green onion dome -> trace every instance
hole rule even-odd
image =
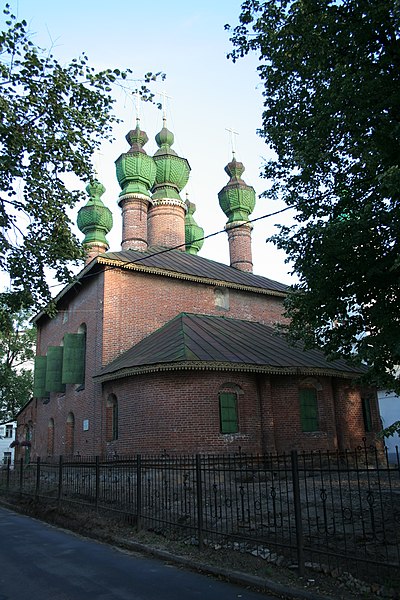
[[[184,207],[184,201],[180,198],[179,193],[187,183],[189,178],[190,168],[188,161],[184,158],[179,157],[171,147],[174,141],[174,135],[166,128],[165,121],[162,130],[156,135],[155,139],[159,148],[153,157],[156,164],[156,176],[154,185],[152,189],[152,197],[153,201],[158,201],[171,199],[176,201]]]
[[[204,232],[203,228],[198,225],[194,219],[193,215],[196,210],[196,205],[188,200],[186,197],[186,202],[187,212],[185,218],[185,240],[186,252],[190,254],[197,254],[203,246],[204,240]]]
[[[146,133],[139,128],[139,121],[137,121],[137,126],[127,134],[126,139],[130,145],[129,151],[120,155],[120,156],[115,162],[117,179],[122,190],[119,195],[121,199],[127,195],[139,195],[144,196],[150,199],[150,190],[153,185],[156,174],[156,165],[152,157],[147,155],[143,147],[148,142],[148,137]]]
[[[105,236],[109,233],[113,224],[112,212],[104,204],[101,198],[105,191],[105,187],[99,181],[94,180],[85,188],[89,196],[89,202],[78,211],[77,224],[80,231],[85,234],[84,245],[100,244],[109,247],[108,243]]]
[[[241,178],[245,169],[242,163],[234,159],[225,167],[225,171],[231,179],[218,194],[219,202],[221,208],[228,218],[228,223],[241,222],[247,222],[255,206],[255,191],[253,187],[247,185]]]

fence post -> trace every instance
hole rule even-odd
[[[198,541],[199,550],[203,550],[204,545],[203,540],[203,512],[202,489],[202,485],[201,462],[201,455],[197,454],[196,457],[196,486],[197,508],[197,519]]]
[[[304,576],[305,567],[304,558],[304,543],[303,528],[301,512],[301,506],[300,489],[299,478],[298,455],[297,450],[291,450],[291,463],[293,483],[294,507],[295,514],[296,536],[297,557],[298,563],[298,574],[300,577]]]
[[[136,495],[136,504],[137,520],[136,525],[137,531],[140,531],[142,527],[142,463],[141,456],[139,453],[136,457],[137,464],[136,473],[137,478]]]
[[[95,459],[95,503],[96,511],[98,511],[99,500],[100,486],[100,467],[99,456],[96,456]]]
[[[59,457],[58,483],[58,493],[57,500],[58,506],[60,505],[62,493],[63,473],[63,457],[61,454]]]
[[[20,494],[22,494],[23,484],[23,459],[21,456],[20,461],[20,478],[19,482]]]
[[[35,500],[36,500],[39,494],[40,484],[40,471],[41,461],[40,456],[37,457],[36,468],[36,476],[35,495]]]

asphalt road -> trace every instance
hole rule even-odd
[[[258,593],[168,564],[159,560],[119,550],[115,548],[59,529],[26,516],[20,515],[0,507],[0,600],[215,600],[265,600],[272,597]]]

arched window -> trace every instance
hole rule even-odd
[[[74,415],[71,411],[67,418],[66,426],[65,445],[65,455],[73,455],[74,451],[74,438],[75,420]]]
[[[107,441],[113,441],[118,439],[118,402],[117,398],[114,394],[110,394],[107,399],[106,408],[106,430],[107,428],[106,437]]]
[[[54,452],[54,419],[50,418],[48,423],[47,438],[47,452],[48,456],[53,456]]]

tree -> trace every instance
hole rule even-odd
[[[29,325],[27,313],[22,311],[14,314],[5,311],[4,307],[0,314],[0,422],[13,420],[18,412],[32,397],[33,381],[33,375],[32,370],[34,354],[36,332],[35,328]]]
[[[400,363],[400,52],[399,26],[400,6],[398,0],[271,0],[263,2],[248,0],[242,4],[239,25],[233,29],[231,58],[235,61],[251,51],[258,52],[260,60],[259,74],[264,86],[265,108],[259,133],[276,153],[265,166],[263,174],[273,184],[265,194],[273,198],[282,198],[297,211],[293,227],[281,227],[274,240],[278,247],[285,250],[300,281],[293,288],[286,302],[286,314],[290,318],[289,333],[292,338],[304,340],[306,347],[320,347],[331,358],[342,357],[367,364],[369,368],[367,380],[383,388],[400,391],[400,381],[397,368]]]
[[[131,71],[122,72],[118,69],[107,69],[98,73],[90,66],[85,55],[75,58],[65,66],[60,65],[53,55],[35,46],[30,37],[25,20],[18,22],[6,6],[5,11],[7,29],[0,34],[0,200],[0,270],[9,273],[13,289],[6,296],[12,310],[35,303],[44,306],[52,297],[45,279],[49,269],[59,282],[66,282],[70,274],[70,266],[83,258],[82,248],[69,228],[70,222],[66,211],[82,198],[81,192],[68,189],[64,177],[66,173],[72,173],[86,181],[94,177],[91,162],[94,151],[102,139],[111,139],[112,124],[117,120],[112,111],[114,101],[111,95],[113,84],[127,84]],[[155,79],[158,74],[147,73],[139,88],[144,99],[151,100],[153,96],[145,84]]]

